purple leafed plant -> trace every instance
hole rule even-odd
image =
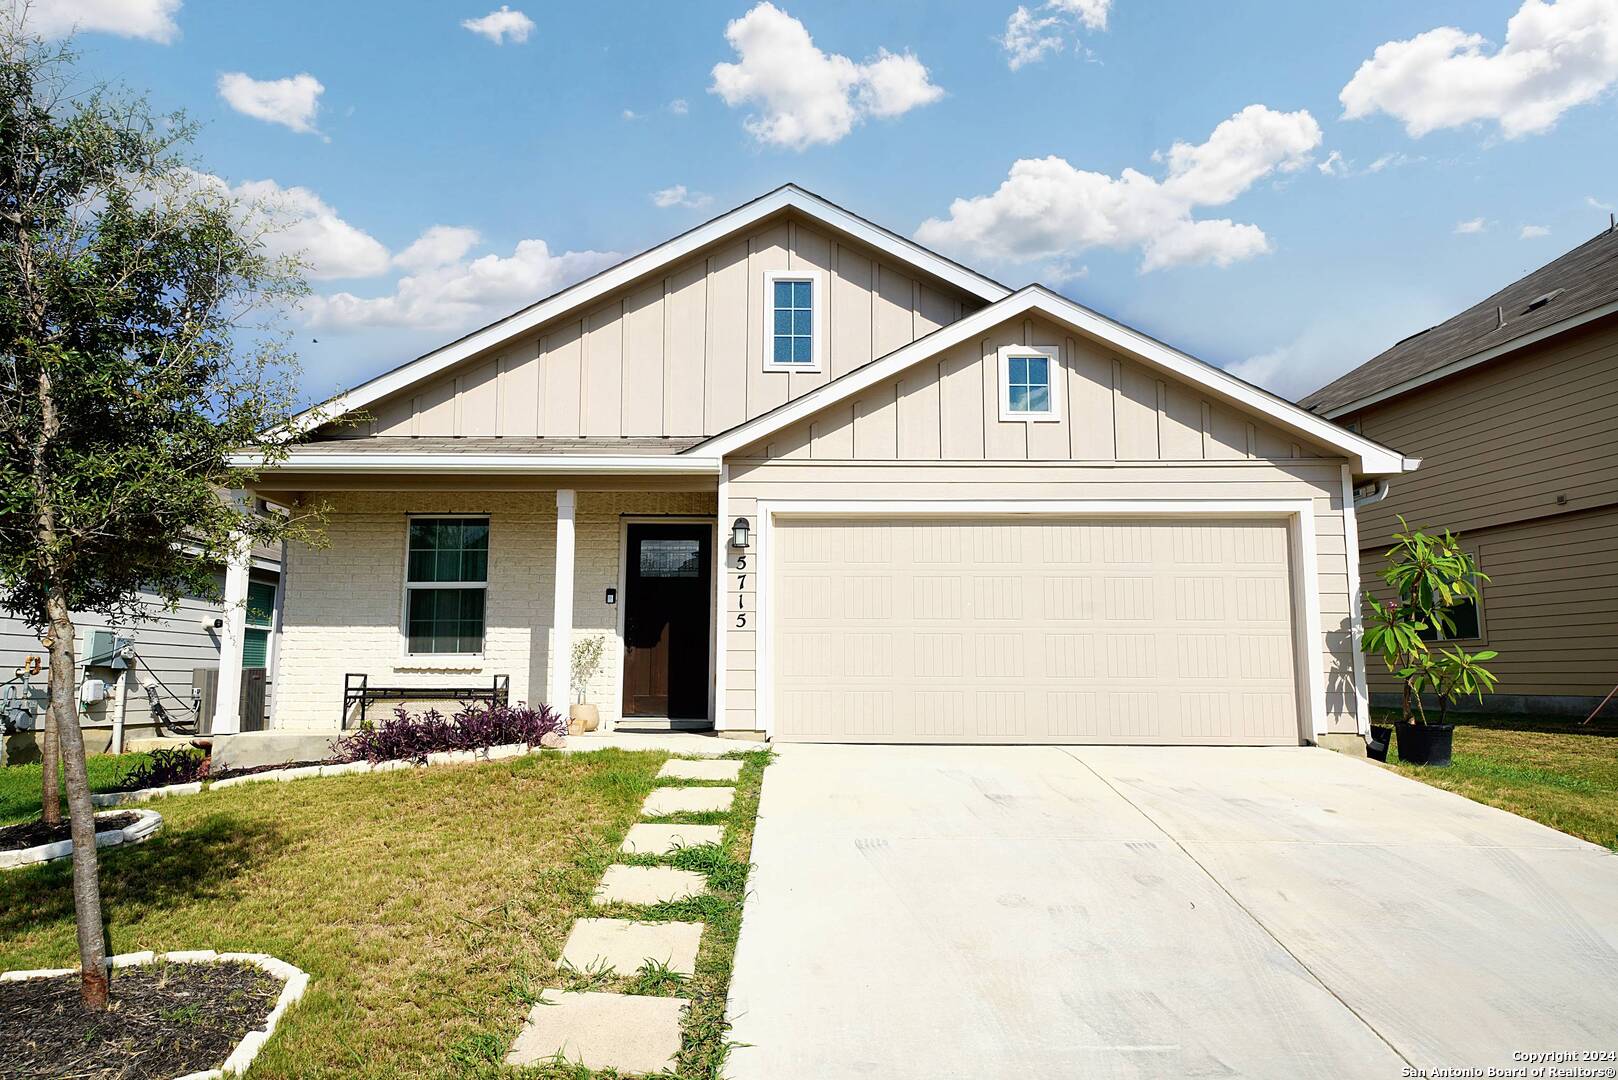
[[[546,733],[567,734],[567,721],[548,706],[513,705],[469,707],[449,717],[434,709],[413,717],[402,707],[395,709],[393,717],[374,724],[368,723],[338,740],[333,746],[337,759],[343,761],[424,760],[428,754],[441,751],[472,750],[508,744],[537,745]]]

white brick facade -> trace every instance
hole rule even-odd
[[[327,494],[332,510],[327,527],[328,546],[317,550],[296,544],[288,553],[285,608],[272,727],[294,730],[330,730],[338,725],[345,673],[364,671],[375,685],[437,686],[485,684],[496,674],[509,674],[512,700],[535,702],[545,697],[553,590],[556,518],[556,492],[355,492]],[[490,519],[489,576],[484,654],[479,660],[439,660],[405,656],[402,635],[403,581],[407,514],[487,514]],[[621,712],[622,648],[617,626],[619,608],[605,604],[605,589],[618,587],[622,517],[715,514],[717,500],[712,492],[578,492],[573,636],[605,635],[607,642],[602,665],[585,695],[611,724]],[[371,715],[386,714],[388,704],[373,705]],[[565,711],[568,703],[549,703]]]

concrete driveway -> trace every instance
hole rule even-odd
[[[737,1048],[728,1067],[733,1080],[1133,1077],[1400,1077],[1406,1068],[1520,1066],[1516,1053],[1618,1050],[1618,856],[1536,824],[1322,749],[786,746],[766,775],[753,856],[756,864],[730,999]]]

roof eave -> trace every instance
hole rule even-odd
[[[1351,461],[1356,474],[1370,476],[1393,475],[1410,471],[1402,454],[1357,434],[1213,366],[1170,347],[1038,285],[1032,285],[941,328],[794,401],[696,445],[682,453],[724,457],[890,377],[933,354],[966,341],[994,325],[1033,310],[1079,328],[1088,335],[1141,358],[1248,409],[1269,416],[1285,428],[1339,450]]]
[[[1618,313],[1618,300],[1584,310],[1559,321],[1449,362],[1424,374],[1394,384],[1341,405],[1330,407],[1317,414],[1332,419],[1402,396],[1431,384],[1606,317]]]
[[[1012,293],[1007,287],[870,222],[796,185],[787,184],[569,287],[522,310],[370,380],[294,417],[281,431],[289,437],[337,417],[354,412],[555,319],[591,303],[609,293],[785,210],[795,210],[992,304]]]

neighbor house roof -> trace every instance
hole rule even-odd
[[[1230,374],[1042,287],[1032,284],[999,301],[971,313],[879,359],[851,371],[802,396],[691,447],[681,455],[724,457],[902,372],[913,365],[983,333],[1006,320],[1031,313],[1043,315],[1137,357],[1227,401],[1269,418],[1280,426],[1352,458],[1356,474],[1387,475],[1413,470],[1419,463]]]
[[[618,288],[661,269],[788,208],[990,303],[1011,293],[1008,287],[854,214],[796,185],[787,184],[485,327],[385,373],[298,415],[290,425],[299,432],[359,409],[440,372],[468,358],[498,346],[560,316],[582,308]]]
[[[1444,322],[1401,341],[1359,367],[1299,400],[1300,405],[1322,416],[1334,417],[1400,394],[1618,311],[1618,229],[1609,229]]]

